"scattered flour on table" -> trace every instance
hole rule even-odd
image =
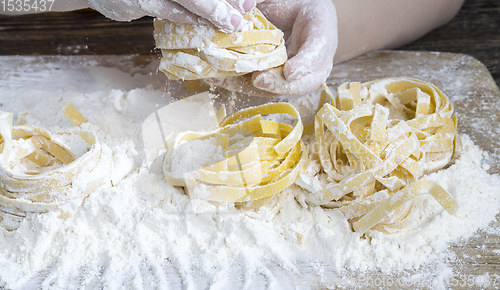
[[[145,289],[184,286],[195,289],[211,286],[217,288],[265,285],[272,287],[293,287],[302,264],[312,265],[318,274],[328,266],[339,272],[377,270],[387,273],[397,270],[416,269],[430,260],[437,261],[436,269],[447,272],[446,259],[454,259],[447,249],[449,242],[468,237],[494,220],[500,206],[500,177],[486,173],[482,151],[465,135],[460,136],[461,144],[458,158],[448,168],[424,177],[437,182],[455,197],[459,205],[456,215],[449,215],[431,198],[422,198],[421,214],[425,219],[422,225],[403,233],[388,235],[370,231],[364,239],[352,231],[348,222],[339,211],[301,206],[294,197],[305,193],[295,184],[279,195],[274,206],[254,211],[238,209],[228,204],[215,205],[201,200],[190,200],[181,188],[171,186],[161,176],[151,173],[146,165],[140,136],[142,120],[155,109],[172,101],[166,94],[146,87],[127,91],[112,89],[85,93],[62,91],[48,93],[42,90],[25,92],[4,89],[0,94],[2,110],[14,112],[31,124],[53,130],[72,127],[59,110],[70,100],[92,123],[89,129],[99,130],[100,141],[112,151],[113,185],[100,188],[84,200],[77,200],[65,205],[58,211],[28,216],[15,231],[0,230],[0,284],[10,289],[37,287],[55,289],[72,289],[83,286],[108,289],[127,288]],[[308,101],[296,101],[304,107]]]

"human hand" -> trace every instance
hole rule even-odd
[[[337,20],[335,8],[331,0],[266,0],[256,5],[268,19],[272,23],[284,32],[288,57],[288,61],[284,65],[283,70],[273,69],[237,77],[229,77],[206,79],[209,83],[235,91],[256,95],[271,97],[281,95],[301,95],[318,89],[329,75],[333,65],[333,59],[337,46],[338,39],[337,34]]]
[[[234,32],[238,30],[242,20],[242,15],[250,11],[255,5],[255,0],[205,0],[201,1],[193,0],[135,0],[131,1],[123,0],[82,0],[87,2],[90,7],[98,11],[109,18],[119,21],[128,21],[145,16],[151,16],[183,23],[198,24],[200,23],[213,25],[222,30],[228,32]]]
[[[285,64],[283,70],[273,69],[254,73],[246,76],[208,79],[207,82],[235,91],[270,97],[280,95],[301,95],[317,89],[325,81],[331,70],[337,45],[337,19],[335,7],[330,0],[258,0],[258,7],[271,22],[285,33],[287,52],[289,59]],[[92,0],[86,0],[92,7],[111,19],[125,21],[148,15],[177,22],[195,24],[199,23],[213,25],[226,32],[233,32],[238,31],[242,22],[242,15],[252,9],[255,5],[255,0],[206,0],[202,1],[190,0],[138,0],[132,1],[118,0],[114,1]]]
[[[150,16],[182,23],[213,25],[223,31],[228,32],[234,32],[238,31],[242,22],[243,18],[242,14],[245,14],[254,8],[256,0],[204,0],[200,1],[196,0],[61,0],[55,2],[51,7],[50,11],[55,12],[62,12],[88,8],[96,10],[110,19],[118,21],[130,21],[145,16]],[[26,11],[0,11],[0,14],[5,14],[10,15],[36,13],[35,11]]]

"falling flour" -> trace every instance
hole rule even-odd
[[[59,110],[70,100],[91,122],[87,129],[96,130],[102,144],[111,153],[106,155],[112,165],[112,185],[101,187],[84,200],[77,200],[65,205],[59,211],[29,215],[15,231],[0,230],[0,284],[7,289],[72,289],[81,287],[87,289],[160,289],[184,287],[195,289],[211,287],[217,289],[267,286],[273,288],[287,288],[300,285],[307,275],[319,275],[327,268],[339,273],[377,271],[389,274],[395,271],[414,270],[433,260],[436,269],[447,269],[447,261],[454,258],[447,249],[450,242],[469,237],[495,219],[500,207],[500,178],[487,172],[485,154],[465,135],[460,135],[458,154],[449,167],[424,177],[437,182],[455,197],[459,205],[456,215],[449,215],[432,198],[420,197],[421,210],[415,213],[418,224],[404,232],[390,235],[370,231],[364,238],[352,231],[348,222],[338,210],[304,206],[299,202],[306,192],[295,184],[278,195],[273,204],[255,211],[239,209],[230,204],[214,204],[201,200],[190,200],[181,188],[170,186],[162,176],[152,173],[146,161],[141,138],[141,123],[152,111],[173,101],[166,93],[150,87],[129,89],[103,88],[92,92],[27,90],[20,88],[1,88],[0,93],[1,110],[13,112],[28,123],[55,131],[71,126]],[[304,97],[294,101],[301,112],[315,104]],[[341,286],[354,286],[347,277],[355,278],[352,274],[336,281]],[[121,74],[110,69],[104,73],[110,78]]]

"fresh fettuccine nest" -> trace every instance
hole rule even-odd
[[[259,10],[255,9],[248,14],[244,16],[244,24],[242,30],[236,33],[224,33],[210,26],[177,23],[166,20],[155,20],[154,26],[156,46],[162,50],[162,58],[159,68],[171,79],[194,80],[214,77],[237,76],[255,71],[259,71],[279,66],[285,62],[287,58],[286,50],[284,44],[283,33],[268,21]]]
[[[288,103],[272,103],[242,110],[224,119],[217,130],[207,133],[186,132],[178,135],[164,158],[163,171],[168,182],[174,185],[186,187],[191,198],[198,198],[212,201],[240,203],[248,207],[257,207],[264,204],[275,195],[293,184],[300,173],[304,172],[308,164],[308,155],[303,143],[300,139],[303,132],[303,125],[298,111]],[[285,114],[296,118],[295,126],[275,121],[265,120],[261,115]],[[210,155],[201,164],[179,168],[185,160],[190,158],[194,151],[202,151],[203,155],[196,159],[202,159],[206,155]],[[201,147],[194,147],[196,143],[200,143]]]
[[[410,202],[415,196],[427,193],[434,197],[448,212],[453,213],[456,207],[456,201],[434,181],[418,180],[425,174],[439,170],[449,162],[454,153],[457,121],[448,98],[436,86],[414,79],[400,78],[382,80],[365,83],[345,83],[338,88],[337,98],[332,97],[332,102],[323,106],[315,117],[315,139],[311,150],[321,162],[321,173],[327,175],[329,184],[326,188],[309,196],[307,203],[338,209],[351,221],[355,231],[363,233],[372,228],[384,232],[395,232],[413,222],[409,216],[412,208],[419,206]]]
[[[71,131],[52,133],[42,128],[22,125],[12,126],[12,113],[0,112],[0,142],[1,146],[0,163],[0,212],[4,213],[0,218],[0,220],[21,218],[28,212],[47,212],[72,199],[87,196],[90,192],[103,183],[103,175],[98,173],[95,179],[89,179],[84,182],[77,183],[78,178],[85,176],[90,177],[98,166],[101,156],[101,147],[95,134],[90,131]],[[70,103],[64,110],[71,121],[79,125],[84,119]],[[78,148],[78,152],[74,152],[69,148]]]

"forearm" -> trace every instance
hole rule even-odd
[[[373,50],[398,47],[419,38],[434,29],[448,22],[459,10],[464,0],[374,0],[370,1],[364,0],[332,0],[336,6],[338,18],[338,34],[339,42],[334,61],[336,63],[344,61]]]

